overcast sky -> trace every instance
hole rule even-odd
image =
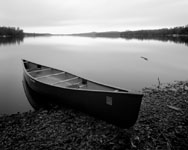
[[[155,28],[170,27],[179,26],[183,26],[188,24],[188,0],[0,0],[0,26],[10,26],[19,27],[23,29],[27,32],[39,32],[62,33],[84,32],[95,31],[99,31],[118,30],[122,31],[130,29],[133,30],[138,29]]]

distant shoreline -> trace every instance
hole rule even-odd
[[[184,26],[182,26],[171,28],[153,29],[154,30],[147,29],[149,30],[137,30],[133,31],[129,30],[125,31],[115,31],[97,32],[78,33],[69,34],[65,34],[61,33],[60,34],[44,33],[26,32],[25,32],[21,29],[17,27],[18,28],[12,27],[0,27],[0,37],[20,36],[58,36],[64,36],[68,35],[75,36],[79,36],[98,37],[123,37],[121,38],[130,37],[137,37],[135,38],[144,37],[167,37],[171,36],[176,37],[187,37],[188,35],[188,25]]]
[[[118,31],[99,32],[77,33],[79,34],[67,34],[67,36],[79,36],[83,37],[100,38],[119,38],[128,39],[147,40],[152,40],[167,41],[171,41],[177,43],[182,43],[186,45],[188,45],[188,26],[182,26],[180,27],[176,27],[168,29],[169,28],[150,30],[145,30],[127,31],[122,31],[124,32]]]
[[[79,33],[73,34],[66,34],[68,35],[79,36],[83,36],[100,37],[154,37],[159,36],[157,37],[164,36],[162,37],[167,36],[188,36],[188,24],[187,26],[183,26],[171,28],[167,28],[148,30],[137,30],[133,31],[129,30],[125,31],[114,31],[98,32]]]
[[[101,38],[110,38],[114,39],[119,38],[130,40],[132,39],[143,40],[153,40],[164,41],[164,42],[168,41],[172,41],[172,42],[184,44],[188,46],[188,24],[187,26],[183,26],[171,28],[167,28],[150,30],[146,30],[126,31],[118,31],[98,32],[79,33],[73,34],[63,34],[39,33],[34,33],[36,32],[31,33],[25,32],[21,29],[20,28],[8,27],[0,27],[0,43],[4,42],[4,41],[8,43],[8,39],[6,38],[14,38],[18,40],[16,41],[23,41],[24,36],[25,37],[29,37],[50,36],[78,36],[82,37]]]

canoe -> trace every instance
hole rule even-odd
[[[52,101],[56,101],[61,104],[67,106],[74,108],[89,114],[95,117],[105,120],[105,121],[123,128],[128,128],[134,125],[138,117],[139,112],[143,94],[139,93],[135,93],[128,90],[123,89],[95,82],[72,74],[61,70],[49,67],[39,64],[31,62],[26,60],[22,60],[24,68],[24,79],[27,84],[31,90],[37,93],[44,98]]]

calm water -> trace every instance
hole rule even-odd
[[[162,83],[171,82],[175,80],[188,80],[188,47],[182,44],[176,44],[172,42],[165,42],[150,40],[141,41],[139,40],[111,39],[100,38],[70,37],[55,36],[53,37],[47,37],[25,38],[20,44],[0,44],[0,114],[7,113],[13,113],[27,111],[32,109],[25,95],[22,83],[23,75],[23,71],[21,59],[26,59],[34,62],[39,63],[59,69],[70,72],[89,79],[111,85],[135,91],[139,91],[143,88],[158,84],[158,77]],[[145,57],[149,59],[145,61],[142,57]]]

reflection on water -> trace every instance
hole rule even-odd
[[[184,45],[188,46],[188,36],[168,36],[170,37],[164,36],[160,36],[156,37],[158,36],[148,37],[145,36],[141,37],[143,36],[137,37],[128,37],[130,36],[125,37],[121,36],[123,37],[99,37],[101,41],[103,39],[109,39],[107,38],[114,39],[120,39],[133,40],[135,39],[144,41],[145,40],[154,40],[166,42],[172,42],[182,44],[186,44]],[[0,46],[3,45],[19,44],[23,42],[24,38],[23,36],[19,37],[0,37]],[[72,38],[71,36],[67,36],[65,40],[67,41],[64,41],[68,44],[86,45],[89,44],[85,41],[81,40],[82,39],[81,37],[77,38],[77,41],[73,41],[71,40]],[[87,38],[91,40],[96,38],[98,37],[89,37]],[[35,39],[35,37],[27,37],[25,38],[30,38]],[[47,44],[45,40],[44,43],[46,43]],[[40,42],[42,42],[41,40]]]
[[[50,98],[40,94],[32,90],[27,83],[24,77],[23,76],[23,81],[22,81],[25,94],[31,106],[36,110],[40,109],[41,108],[50,108],[52,104],[52,102]]]
[[[153,36],[149,37],[143,36],[139,36],[141,37],[121,37],[127,40],[135,39],[140,40],[154,40],[166,42],[172,42],[182,44],[186,44],[184,45],[188,46],[188,36]]]
[[[0,46],[2,45],[6,45],[17,44],[21,44],[19,43],[23,42],[24,38],[23,36],[19,37],[0,37]]]

